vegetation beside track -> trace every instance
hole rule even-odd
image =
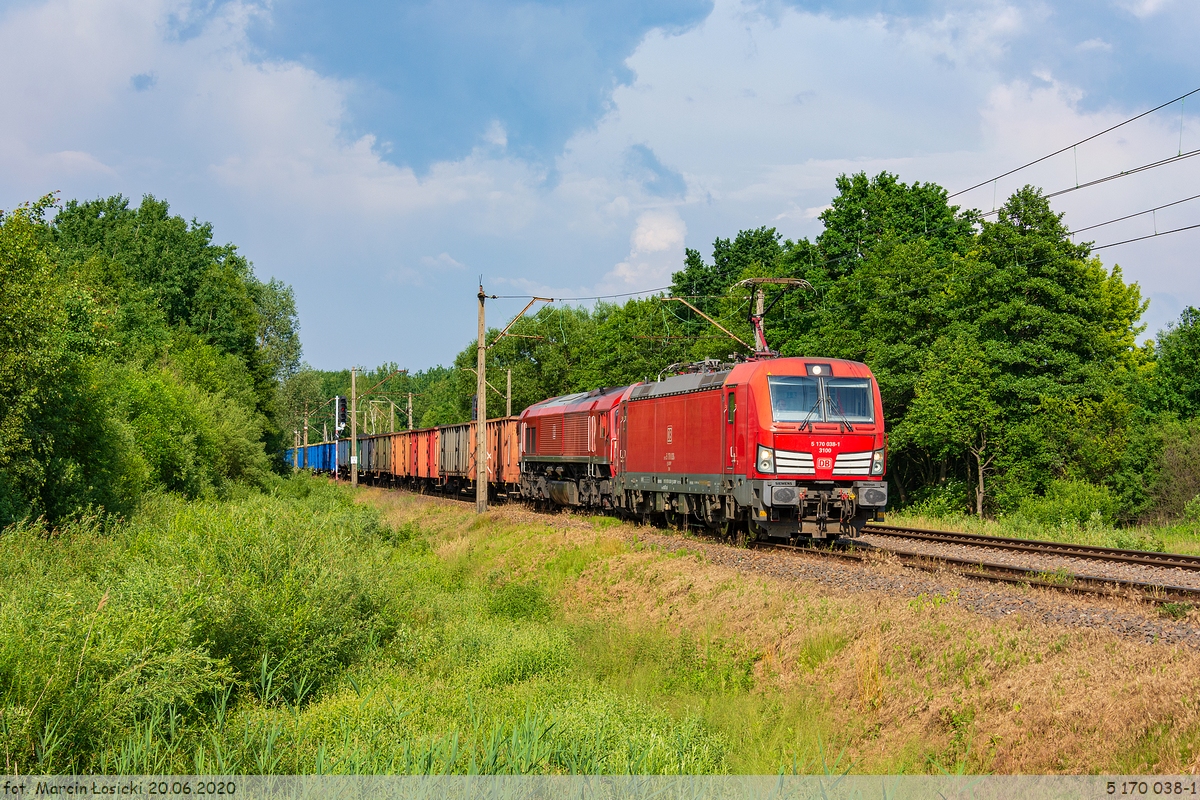
[[[282,481],[272,492],[221,502],[148,501],[128,524],[86,520],[51,532],[36,524],[11,528],[0,537],[0,750],[8,772],[773,772],[1107,771],[1179,771],[1200,768],[1200,712],[1196,707],[1200,654],[1018,619],[989,622],[958,607],[955,596],[900,599],[771,580],[707,563],[693,551],[668,553],[639,542],[639,530],[608,518],[538,515],[510,505],[477,519],[465,504],[375,490],[352,494],[319,479]]]

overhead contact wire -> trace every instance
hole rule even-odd
[[[1101,178],[1044,195],[1046,199],[1052,198],[1128,176],[1187,159],[1195,156],[1200,155],[1200,148],[1182,154],[1146,164]],[[998,214],[998,209],[987,212],[983,212],[981,216],[986,217]]]
[[[1130,219],[1187,202],[1200,198],[1200,193],[1186,198],[1127,215],[1072,231],[1072,235],[1079,233]]]
[[[1200,91],[1200,86],[1182,95],[1083,139],[1013,169],[951,194],[947,195],[947,200],[982,187],[1014,174],[1104,135],[1182,100]]]

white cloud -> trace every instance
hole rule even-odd
[[[476,269],[488,283],[556,297],[639,291],[665,285],[681,266],[685,245],[705,251],[711,239],[773,222],[787,237],[816,236],[838,173],[889,169],[905,180],[932,180],[959,189],[1128,117],[1127,107],[1081,111],[1082,93],[1044,70],[1038,82],[1001,81],[996,65],[1014,35],[1044,22],[1044,10],[1001,2],[963,3],[924,23],[828,16],[781,8],[770,18],[734,0],[719,0],[707,21],[683,33],[651,32],[626,63],[636,78],[614,92],[606,116],[573,136],[550,169],[509,153],[506,125],[498,119],[479,135],[479,147],[455,160],[435,163],[422,176],[391,161],[373,134],[355,136],[347,99],[354,87],[295,62],[263,59],[246,43],[247,25],[270,11],[250,4],[229,4],[187,39],[167,34],[169,19],[191,14],[186,0],[45,0],[0,16],[0,71],[22,77],[0,85],[0,207],[61,188],[66,198],[149,191],[171,200],[177,212],[216,222],[218,239],[238,242],[264,275],[274,274],[296,284],[309,359],[322,366],[397,359],[418,367],[445,360],[473,331]],[[996,185],[997,201],[1026,182],[1059,189],[1083,181],[1179,150],[1179,116],[1170,125],[1156,117]],[[1109,189],[1066,195],[1055,203],[1076,227],[1182,197],[1200,177],[1199,162],[1112,183]],[[1163,303],[1200,303],[1190,272],[1189,248],[1166,239],[1104,252],[1106,263],[1117,257]],[[687,196],[667,203],[626,174],[628,148],[641,144],[684,176]],[[366,324],[388,327],[348,337],[342,323],[365,297],[390,309]],[[1093,234],[1098,242],[1144,229],[1142,218]],[[1185,119],[1183,149],[1200,146],[1200,121]],[[990,210],[990,186],[959,199]],[[1134,13],[1154,13],[1163,4],[1142,0]],[[418,333],[439,330],[435,350]],[[1097,38],[1078,47],[1104,49]]]
[[[493,120],[489,125],[483,136],[485,142],[503,150],[507,145],[507,132],[505,126],[498,120]]]
[[[681,268],[684,254],[684,244],[687,230],[686,225],[674,208],[645,211],[639,215],[635,229],[630,238],[631,247],[628,256],[614,267],[599,283],[603,290],[615,293],[649,290],[669,285],[671,273]]]
[[[1092,51],[1111,52],[1113,48],[1112,44],[1100,38],[1091,38],[1076,45],[1076,50],[1083,51]]]
[[[447,252],[443,252],[435,257],[425,256],[421,258],[422,265],[429,268],[435,268],[459,270],[464,268],[463,264],[452,257]]]
[[[1153,15],[1165,8],[1171,4],[1171,0],[1128,0],[1125,2],[1120,2],[1120,6],[1139,18],[1145,18]]]

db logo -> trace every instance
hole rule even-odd
[[[827,469],[832,469],[833,465],[833,459],[829,458],[818,458],[817,461],[817,468],[822,470]]]

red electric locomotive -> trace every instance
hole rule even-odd
[[[879,389],[865,364],[834,359],[770,358],[730,365],[706,362],[656,382],[554,398],[530,407],[521,416],[521,483],[524,496],[557,504],[612,508],[633,516],[664,515],[668,522],[696,521],[726,534],[785,539],[854,535],[887,504],[886,437]]]

